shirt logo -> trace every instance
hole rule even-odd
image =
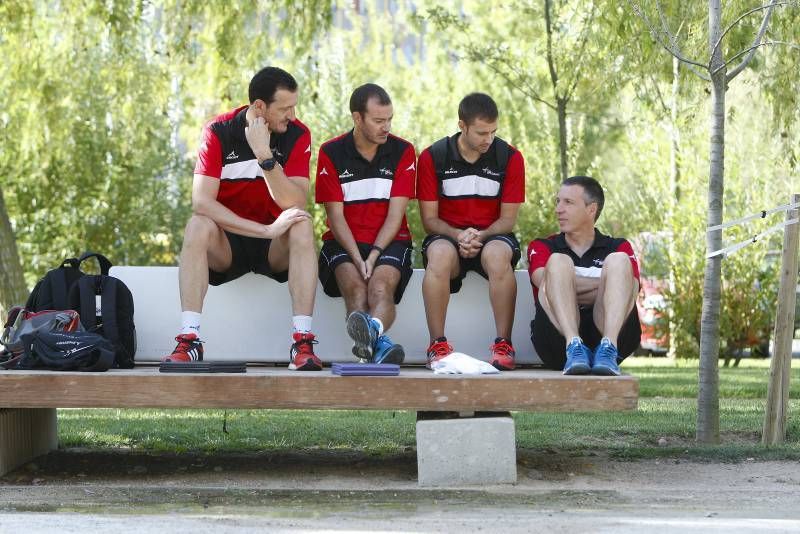
[[[597,267],[602,267],[604,262],[603,261],[603,260],[598,259],[594,259],[593,261],[594,265],[599,266]]]
[[[386,176],[393,176],[393,172],[390,170],[384,167],[385,168],[380,168],[378,172],[383,175]]]
[[[415,170],[415,164],[413,161],[410,166],[405,169],[407,171],[411,171]]]
[[[232,150],[231,153],[226,156],[226,160],[235,160],[239,158],[239,157],[235,152],[235,150]]]
[[[284,157],[284,154],[277,149],[277,147],[271,149],[275,157]]]
[[[328,175],[327,169],[325,168],[323,168],[319,174],[320,176],[327,175]]]
[[[444,174],[447,175],[457,174],[458,172],[458,171],[451,167],[450,169],[444,171]]]
[[[305,153],[309,153],[311,152],[310,147],[310,145],[309,145],[304,152]]]
[[[496,176],[494,177],[500,176],[500,172],[496,172],[487,167],[486,167],[482,169],[483,173],[489,176]]]
[[[344,172],[339,174],[339,178],[348,178],[353,176],[353,174],[348,171],[350,170],[346,169],[345,168]]]

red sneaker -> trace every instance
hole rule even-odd
[[[440,337],[431,342],[431,343],[427,350],[427,367],[431,369],[432,363],[441,359],[447,356],[453,352],[453,348],[447,341],[446,337]]]
[[[162,357],[161,362],[179,362],[186,363],[194,361],[203,361],[203,349],[202,342],[196,334],[193,333],[189,334],[180,334],[174,339],[179,343],[170,355]]]
[[[490,363],[499,370],[513,370],[515,367],[515,351],[510,340],[506,338],[498,337],[490,348],[491,354]]]
[[[288,367],[291,370],[314,371],[322,370],[322,361],[314,354],[313,345],[318,343],[312,333],[308,332],[303,333],[295,332],[292,337],[294,341],[290,349],[290,363]]]

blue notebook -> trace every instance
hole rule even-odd
[[[333,363],[331,369],[332,373],[341,376],[395,376],[399,375],[399,365],[395,364],[381,364],[359,363]]]

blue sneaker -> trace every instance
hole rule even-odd
[[[607,338],[603,338],[594,353],[594,362],[591,370],[592,374],[598,375],[615,376],[619,376],[621,372],[617,362],[618,356],[618,350]]]
[[[352,349],[353,354],[358,358],[364,361],[372,361],[373,349],[378,338],[378,326],[367,313],[360,311],[356,311],[351,313],[347,319],[346,326],[348,334],[354,342]]]
[[[587,346],[583,344],[580,338],[575,337],[566,348],[566,353],[567,359],[563,371],[563,375],[577,375],[588,374],[591,370],[591,362],[592,356],[591,352]]]
[[[394,344],[387,335],[380,335],[377,340],[373,350],[373,356],[372,363],[384,363],[401,364],[404,359],[404,350],[402,346],[398,344]]]

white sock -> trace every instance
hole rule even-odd
[[[196,334],[199,338],[199,333],[201,317],[201,313],[190,311],[182,311],[181,316],[181,334]]]
[[[377,324],[378,328],[378,336],[382,335],[384,332],[384,327],[382,321],[376,317],[372,317],[372,320]]]
[[[583,343],[583,339],[578,336],[574,336],[567,344],[567,346],[571,345],[573,343],[577,340],[579,343]]]
[[[312,323],[312,316],[302,315],[296,315],[292,317],[293,332],[297,332],[304,333],[311,331]]]

